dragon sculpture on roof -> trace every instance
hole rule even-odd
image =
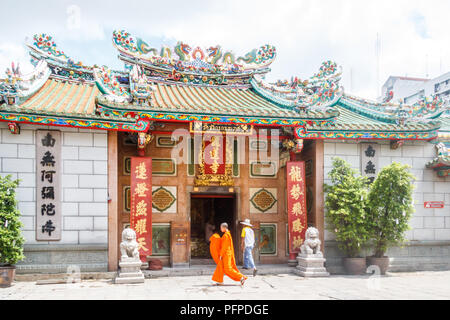
[[[199,47],[193,47],[180,41],[173,47],[163,46],[159,53],[157,49],[152,47],[140,38],[134,38],[127,31],[121,30],[117,30],[113,32],[113,44],[121,53],[141,60],[156,66],[164,68],[173,68],[176,66],[178,71],[183,71],[211,73],[232,73],[248,72],[252,70],[267,68],[274,60],[276,56],[276,48],[267,44],[252,50],[243,56],[236,57],[233,52],[223,50],[220,45],[210,47],[206,49]]]

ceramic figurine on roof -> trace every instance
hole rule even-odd
[[[41,58],[50,59],[68,66],[77,69],[91,69],[91,67],[83,65],[82,61],[76,62],[68,56],[61,50],[58,49],[56,44],[53,39],[52,36],[44,34],[34,34],[32,42],[26,45],[33,51],[29,53],[35,58],[34,61],[39,60]]]
[[[122,102],[131,100],[130,93],[127,87],[121,84],[119,79],[121,74],[110,69],[106,66],[102,66],[102,67],[94,69],[94,78],[97,85],[101,92],[108,98],[112,101]]]
[[[148,100],[150,96],[153,89],[150,85],[143,69],[141,66],[135,65],[130,73],[130,88],[131,94],[133,98],[138,104],[147,106],[149,102]]]
[[[43,60],[47,61],[47,62],[52,74],[72,80],[93,81],[92,67],[84,65],[81,61],[76,62],[67,55],[61,50],[58,49],[56,44],[50,35],[42,34],[35,34],[32,41],[26,44],[30,50],[31,62],[35,66]]]
[[[34,49],[38,51],[44,55],[46,54],[50,57],[66,62],[69,58],[63,51],[57,49],[57,46],[53,40],[52,36],[44,34],[37,34],[33,36],[33,41],[32,46],[33,44]]]
[[[254,88],[261,94],[285,106],[291,107],[299,109],[304,109],[313,107],[318,108],[326,108],[332,105],[342,94],[342,90],[339,84],[342,72],[335,62],[328,61],[323,63],[319,70],[319,72],[304,82],[296,77],[291,79],[291,82],[285,81],[279,81],[273,84],[266,83],[261,77],[255,77],[251,82]]]
[[[443,177],[450,176],[450,143],[447,141],[446,143],[442,142],[440,142],[436,145],[437,157],[426,164],[426,167],[434,170],[437,172],[438,176]]]
[[[50,70],[47,65],[46,61],[40,61],[36,66],[33,71],[28,74],[22,75],[19,66],[15,67],[13,62],[10,70],[9,68],[5,71],[6,77],[4,80],[0,80],[0,96],[2,96],[4,101],[10,104],[15,104],[28,97],[33,94],[42,87],[50,75]]]

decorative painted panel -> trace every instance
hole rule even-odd
[[[37,208],[36,221],[36,241],[57,241],[61,240],[62,221],[61,208],[61,134],[59,131],[37,130],[36,135],[36,201]]]
[[[238,140],[234,140],[233,143],[233,177],[239,177],[240,173],[239,160],[238,162],[239,156]]]
[[[175,159],[167,158],[153,158],[152,161],[152,174],[155,176],[176,176],[177,174],[177,167]]]
[[[170,223],[154,223],[152,227],[152,256],[170,256]]]
[[[152,196],[153,200],[152,205],[152,213],[177,213],[177,186],[152,186]]]
[[[123,174],[126,175],[130,175],[131,169],[131,158],[129,157],[124,157],[123,160]]]
[[[275,223],[261,223],[260,226],[260,240],[259,244],[260,252],[261,255],[277,255],[277,224]]]
[[[123,210],[125,213],[129,213],[130,212],[131,204],[131,199],[130,186],[124,186],[123,189]]]
[[[250,202],[250,213],[277,213],[277,188],[249,188]]]
[[[189,138],[188,143],[189,146],[188,151],[188,155],[187,174],[189,176],[194,176],[195,174],[195,155],[194,144],[194,140],[193,138]]]
[[[250,176],[253,178],[276,178],[277,174],[277,166],[275,162],[269,161],[250,161]]]
[[[176,141],[172,139],[170,135],[162,135],[160,136],[156,136],[156,145],[157,147],[161,147],[170,148],[175,146],[176,145]]]
[[[256,151],[260,150],[264,151],[268,150],[268,140],[261,140],[249,138],[249,149],[253,151]]]

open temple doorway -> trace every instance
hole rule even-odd
[[[191,258],[191,264],[212,264],[214,263],[210,254],[209,245],[209,239],[214,232],[218,232],[221,237],[220,224],[224,222],[228,224],[233,240],[235,239],[235,199],[234,195],[222,195],[200,194],[191,195],[191,246],[190,250]]]

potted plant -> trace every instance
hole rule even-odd
[[[380,269],[381,274],[385,274],[389,264],[389,259],[385,254],[388,247],[400,244],[404,241],[404,234],[409,228],[408,222],[414,210],[412,199],[415,178],[408,170],[409,166],[394,162],[383,168],[371,186],[368,197],[368,218],[370,237],[373,242],[374,252],[373,256],[367,257],[367,261],[368,265],[377,265]]]
[[[346,272],[353,275],[365,273],[366,267],[366,260],[360,254],[363,245],[367,242],[368,238],[366,211],[366,203],[368,191],[367,182],[367,178],[360,175],[356,170],[352,169],[348,163],[342,159],[335,157],[333,160],[333,167],[329,174],[332,184],[330,185],[325,184],[325,191],[327,192],[325,204],[327,210],[326,214],[327,228],[336,234],[336,239],[339,248],[347,254],[343,261]]]
[[[18,180],[11,180],[11,176],[1,177],[0,175],[0,287],[9,287],[14,279],[15,273],[15,264],[24,258],[23,251],[24,238],[22,237],[21,232],[22,224],[19,218],[20,217],[20,213],[17,208],[16,192],[15,191],[19,182]]]

